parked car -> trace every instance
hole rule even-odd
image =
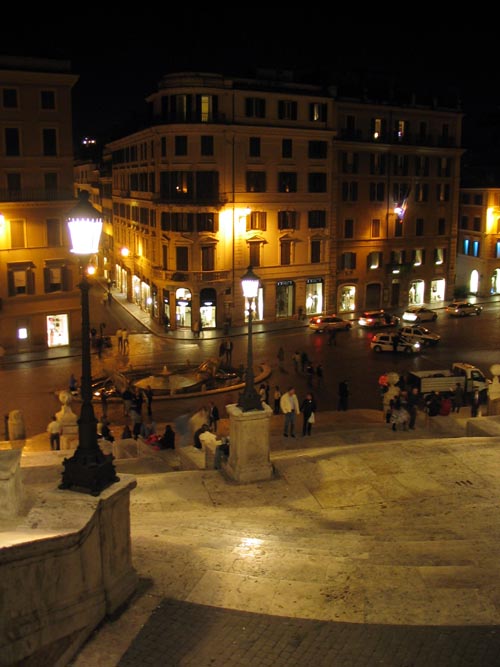
[[[414,322],[416,323],[426,321],[435,321],[439,315],[435,311],[421,306],[415,307],[410,307],[406,309],[402,316],[402,320],[409,322]]]
[[[318,332],[334,330],[347,330],[352,327],[352,323],[335,315],[319,315],[311,318],[309,322],[309,327],[315,331]]]
[[[358,320],[358,325],[367,328],[371,328],[394,327],[398,325],[400,320],[394,315],[387,313],[383,310],[376,310],[372,311],[365,311]]]
[[[455,301],[446,306],[446,312],[451,316],[459,317],[463,317],[471,315],[480,315],[482,311],[482,307],[465,301]]]
[[[402,336],[400,336],[396,333],[378,333],[373,336],[370,343],[370,346],[372,350],[378,353],[383,352],[394,352],[394,337],[398,335],[398,342],[396,351],[408,354],[414,354],[421,351],[421,344],[417,341],[411,341],[407,340]]]
[[[406,340],[417,341],[423,345],[435,345],[440,341],[441,337],[440,335],[423,326],[416,326],[408,325],[400,328],[399,332]]]

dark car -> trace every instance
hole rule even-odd
[[[376,310],[372,311],[365,311],[358,320],[359,326],[367,328],[374,328],[395,327],[399,325],[400,319],[396,316],[386,312],[383,310]]]

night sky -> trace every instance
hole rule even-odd
[[[268,10],[254,5],[238,9],[232,4],[191,12],[166,6],[161,16],[151,9],[147,17],[133,14],[126,16],[126,10],[114,9],[118,16],[112,21],[99,17],[99,8],[75,21],[41,19],[24,25],[21,34],[11,30],[3,34],[0,50],[4,54],[70,59],[73,70],[80,78],[74,89],[73,101],[75,138],[88,134],[102,141],[121,136],[139,126],[146,111],[145,97],[156,89],[157,83],[164,73],[190,70],[252,76],[257,68],[294,70],[299,78],[312,82],[321,80],[340,84],[362,81],[368,88],[393,85],[397,90],[416,90],[425,98],[460,99],[466,115],[463,144],[470,149],[464,164],[477,160],[495,165],[500,144],[500,93],[497,89],[499,62],[494,30],[476,30],[470,25],[460,28],[435,20],[408,27],[407,21],[365,21],[343,17],[328,19],[320,12],[304,15],[290,10],[284,15],[283,7]]]

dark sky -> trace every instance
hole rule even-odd
[[[440,96],[459,95],[467,115],[465,138],[468,144],[483,143],[495,147],[500,105],[500,94],[496,92],[498,63],[495,31],[469,25],[460,28],[427,16],[420,26],[406,19],[377,21],[348,17],[328,18],[322,13],[296,13],[281,6],[273,10],[255,6],[215,5],[213,10],[181,10],[167,4],[162,15],[152,10],[144,17],[136,10],[128,16],[125,9],[116,9],[114,20],[99,17],[99,6],[78,20],[44,19],[23,25],[21,35],[12,30],[3,32],[0,51],[7,54],[70,59],[73,70],[80,78],[74,89],[73,103],[76,135],[90,134],[105,139],[123,134],[122,128],[129,128],[145,111],[144,97],[154,91],[161,76],[167,72],[192,70],[249,75],[258,67],[295,70],[305,80],[320,76],[334,82],[351,72],[365,80],[392,79],[397,87],[405,87]]]

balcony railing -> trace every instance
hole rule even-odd
[[[74,193],[72,189],[65,190],[61,189],[56,190],[36,189],[28,189],[14,190],[0,189],[0,201],[5,202],[22,202],[45,201],[70,201],[74,199]]]
[[[230,270],[222,271],[192,271],[194,272],[165,270],[156,267],[152,269],[152,278],[156,280],[184,282],[191,280],[205,283],[212,282],[218,282],[228,280],[231,274]]]

